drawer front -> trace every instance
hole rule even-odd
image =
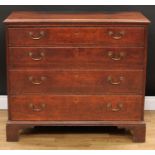
[[[61,27],[41,28],[9,28],[8,30],[9,46],[32,46],[30,45],[39,46],[46,46],[57,44],[100,44],[104,46],[144,46],[144,28],[142,27],[121,27],[117,26],[117,27],[69,27]]]
[[[26,96],[11,96],[10,99],[10,112],[11,120],[42,120],[69,121],[88,120],[93,121],[102,120],[106,120],[106,121],[110,120],[114,121],[115,120],[119,121],[124,120],[130,121],[133,120],[141,120],[142,116],[141,111],[143,107],[143,98],[140,96],[113,96],[115,95],[110,96],[106,95],[107,96],[84,96],[86,95],[80,96],[33,96],[30,95]]]
[[[60,68],[61,69],[69,69],[73,68],[80,69],[89,69],[116,68],[143,68],[144,64],[144,59],[145,57],[143,48],[73,48],[69,47],[71,48],[9,48],[9,61],[10,67],[49,67],[52,69]]]
[[[124,94],[129,93],[134,93],[139,94],[143,93],[143,82],[144,80],[143,71],[136,71],[138,70],[132,71],[118,71],[114,70],[90,71],[55,71],[47,71],[43,70],[33,71],[35,70],[27,71],[28,70],[21,71],[17,70],[15,71],[10,71],[9,74],[10,93],[13,94],[18,94],[29,93],[27,94],[36,93],[42,93],[65,94],[107,94],[114,93],[118,94],[120,93]]]

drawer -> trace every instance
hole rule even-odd
[[[144,27],[122,27],[116,26],[118,27],[62,27],[34,28],[9,28],[8,31],[9,46],[48,46],[56,44],[87,44],[100,44],[104,46],[144,46]]]
[[[58,71],[36,70],[11,70],[13,71],[9,71],[9,79],[10,93],[13,94],[24,94],[39,93],[66,94],[108,94],[113,93],[117,94],[121,93],[122,94],[131,93],[142,94],[144,85],[143,83],[144,79],[144,72],[141,70],[126,71],[106,70],[91,71],[87,70],[83,71],[72,71],[74,70]]]
[[[69,47],[63,48],[54,47],[52,48],[9,48],[9,63],[10,67],[50,67],[50,69],[60,69],[58,68],[65,69],[90,69],[117,68],[143,68],[144,64],[144,59],[145,57],[143,48],[98,48],[100,47],[92,48],[73,48]]]
[[[141,120],[142,116],[141,111],[143,107],[143,97],[141,96],[118,96],[110,95],[112,96],[106,95],[107,96],[97,95],[91,96],[87,95],[77,96],[76,95],[70,96],[51,96],[34,96],[28,95],[26,96],[10,96],[10,100],[9,104],[10,108],[10,114],[11,120],[25,120],[23,121],[30,120],[44,120],[49,121],[47,120],[59,121],[57,120],[64,121],[70,121],[74,120],[78,121],[78,120],[82,121],[86,120],[91,121],[103,120],[108,121],[108,120],[115,121],[113,120],[119,121],[124,120],[128,121],[132,121]]]

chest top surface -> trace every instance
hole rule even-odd
[[[12,12],[4,22],[4,23],[8,24],[23,23],[25,24],[30,23],[56,23],[54,22],[65,23],[63,22],[72,23],[74,22],[79,23],[92,23],[96,22],[103,23],[132,23],[147,24],[151,22],[141,13],[139,12],[86,12],[74,13],[50,12],[31,12],[19,11],[17,12]]]

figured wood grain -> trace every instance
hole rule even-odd
[[[56,70],[57,71],[45,70],[23,70],[25,71],[17,70],[10,70],[9,72],[10,78],[9,76],[10,82],[10,93],[13,94],[32,94],[30,93],[37,94],[35,93],[44,94],[48,93],[55,94],[60,94],[58,95],[65,94],[80,94],[84,95],[89,94],[93,95],[98,94],[142,94],[143,92],[143,79],[144,81],[143,73],[144,75],[143,70],[121,70],[123,71],[117,70],[97,70],[93,71],[87,70],[78,71],[66,70],[62,71]],[[15,81],[19,81],[16,83],[15,85]],[[39,84],[34,84],[37,83]]]
[[[141,27],[129,27],[131,26],[125,27],[115,27],[111,26],[105,27],[79,27],[75,26],[69,27],[52,27],[48,28],[38,27],[38,29],[37,26],[34,28],[9,28],[8,31],[8,38],[9,46],[47,46],[56,45],[61,46],[65,44],[69,44],[69,45],[73,44],[78,45],[101,45],[106,47],[109,46],[132,47],[130,46],[137,47],[143,47],[144,45],[144,27],[140,26]],[[116,39],[113,37],[117,36],[121,38],[120,39]],[[112,32],[113,34],[111,35],[108,33]],[[40,38],[38,39],[32,39],[34,38]],[[32,35],[29,34],[32,33]]]
[[[40,68],[61,69],[109,69],[118,68],[127,69],[131,68],[132,69],[143,69],[144,67],[144,59],[145,57],[144,52],[144,48],[114,48],[92,47],[64,47],[51,47],[47,48],[43,47],[35,48],[37,47],[28,47],[16,48],[12,47],[14,48],[9,48],[9,67],[12,69],[31,68],[36,67]]]
[[[108,121],[122,121],[120,120],[129,121],[127,120],[132,121],[141,120],[142,116],[140,110],[141,108],[142,110],[141,100],[142,102],[142,96],[121,95],[121,96],[110,95],[104,96],[98,95],[90,96],[86,95],[82,95],[76,96],[78,95],[66,96],[67,95],[61,96],[59,95],[55,96],[50,95],[46,96],[40,95],[41,96],[33,95],[28,96],[30,97],[24,96],[13,96],[12,95],[10,104],[11,108],[11,112],[10,119],[19,121],[20,119],[21,121],[28,120],[42,120],[46,121],[50,120],[65,121],[97,121],[101,120]],[[34,105],[32,106],[29,105]]]
[[[144,142],[146,129],[145,122],[143,121],[144,113],[145,80],[146,76],[147,44],[147,27],[150,21],[140,13],[135,12],[109,13],[70,13],[68,14],[44,12],[13,12],[4,22],[6,25],[7,58],[8,92],[9,96],[8,100],[9,104],[9,120],[6,127],[7,141],[18,141],[19,137],[19,131],[26,128],[37,126],[46,126],[50,125],[67,126],[85,126],[89,125],[93,126],[116,126],[120,128],[124,128],[132,132],[134,142]],[[124,51],[126,59],[118,61],[119,57],[120,51]],[[107,49],[112,50],[107,58]],[[107,112],[103,113],[105,104]],[[45,50],[42,55],[40,49]],[[123,108],[121,103],[117,103],[123,100]],[[53,53],[53,48],[58,49]],[[40,114],[34,114],[34,112],[40,112]],[[65,122],[68,120],[74,120],[70,122]],[[50,100],[53,96],[53,102]],[[50,118],[53,113],[53,119]],[[96,120],[102,120],[100,123]]]

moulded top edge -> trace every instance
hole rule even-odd
[[[76,13],[66,13],[42,12],[30,12],[20,11],[18,12],[14,12],[9,15],[7,19],[4,20],[4,23],[8,24],[13,23],[55,23],[93,23],[97,22],[100,23],[143,23],[147,24],[151,22],[141,13],[139,12],[92,12],[82,13],[84,12]]]

